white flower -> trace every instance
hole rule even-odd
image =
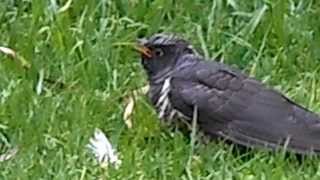
[[[109,163],[115,167],[117,170],[121,164],[121,160],[119,159],[117,154],[113,148],[110,142],[104,133],[99,129],[95,129],[95,131],[94,136],[88,141],[90,141],[88,145],[87,146],[92,152],[96,157],[99,163],[102,167],[107,167]]]

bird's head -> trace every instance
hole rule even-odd
[[[149,76],[155,76],[163,72],[167,72],[173,69],[177,62],[180,57],[186,54],[190,54],[195,53],[192,47],[187,41],[172,35],[160,34],[156,34],[147,39],[139,39],[136,47],[134,48],[141,54],[141,62],[144,68]]]

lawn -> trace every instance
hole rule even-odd
[[[134,90],[148,84],[137,54],[127,44],[135,41],[136,37],[149,36],[157,32],[171,32],[188,39],[205,56],[237,67],[254,77],[279,90],[311,110],[320,112],[320,1],[312,0],[178,0],[68,0],[2,0],[0,4],[0,46],[11,47],[20,57],[14,60],[5,54],[0,55],[0,154],[16,147],[20,150],[12,159],[0,163],[0,179],[168,179],[243,179],[247,180],[260,179],[320,179],[320,166],[318,157],[305,157],[300,159],[293,155],[285,155],[280,152],[269,152],[262,150],[253,150],[240,153],[235,147],[219,142],[211,142],[206,145],[198,141],[193,145],[188,136],[176,130],[168,128],[159,121],[147,98],[142,95],[136,99],[136,104],[133,114],[133,127],[129,128],[124,124],[123,115],[126,97]],[[101,168],[86,147],[96,127],[105,132],[121,155],[122,164],[118,170],[112,167],[107,169]],[[43,74],[44,79],[41,93],[37,87]],[[30,66],[20,63],[22,57]]]

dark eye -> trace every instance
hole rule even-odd
[[[161,48],[158,48],[154,49],[154,54],[158,57],[163,56],[164,53],[162,49]]]

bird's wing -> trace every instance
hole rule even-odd
[[[171,79],[171,87],[170,96],[172,105],[184,114],[190,117],[192,116],[192,108],[197,105],[198,111],[198,120],[200,128],[207,134],[222,137],[242,145],[249,146],[262,146],[275,149],[281,146],[285,146],[290,150],[300,153],[304,153],[312,151],[320,151],[320,122],[318,116],[304,108],[296,104],[278,92],[264,86],[259,82],[239,72],[223,67],[215,68],[217,67],[210,68],[210,65],[200,65],[194,67],[190,70],[182,70]]]

